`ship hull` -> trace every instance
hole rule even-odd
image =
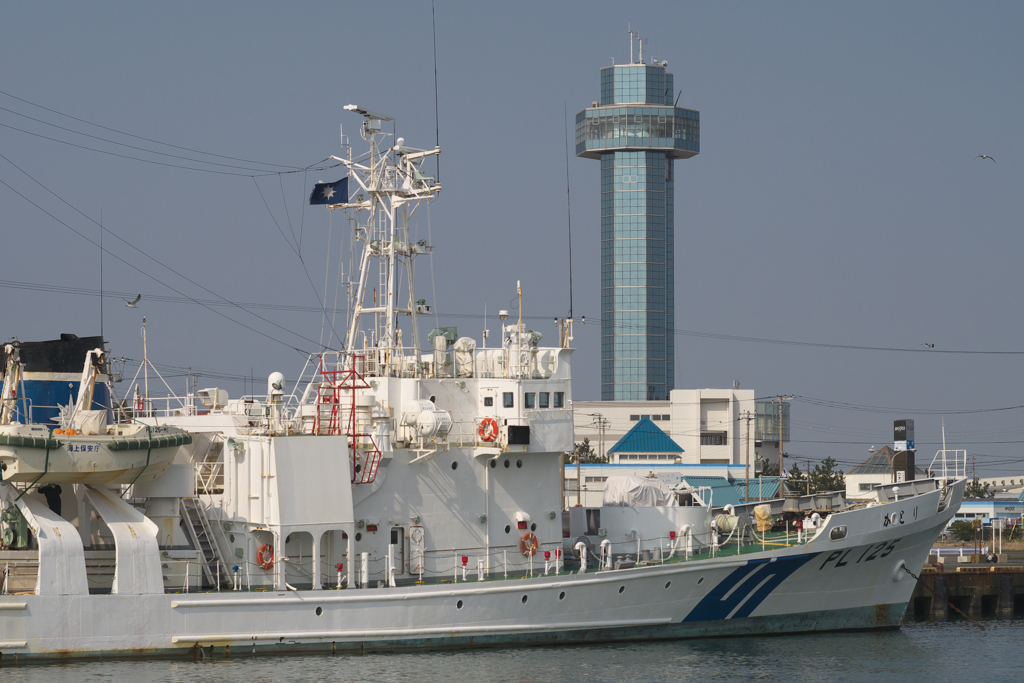
[[[944,506],[939,490],[898,502],[832,515],[828,524],[813,540],[803,545],[736,557],[709,558],[584,574],[376,589],[135,595],[92,595],[70,596],[16,595],[0,597],[0,650],[5,658],[50,659],[89,657],[206,656],[212,652],[294,653],[419,650],[892,629],[899,626],[916,583],[902,567],[917,571],[923,564],[933,541],[958,506],[964,482],[959,482]],[[840,524],[846,527],[846,537],[832,542],[829,531]]]

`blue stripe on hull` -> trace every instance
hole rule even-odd
[[[745,565],[736,569],[705,596],[682,621],[687,622],[697,622],[747,617],[787,578],[820,552],[779,558],[773,561],[768,559],[752,560]]]

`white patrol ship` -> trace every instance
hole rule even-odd
[[[385,115],[351,106],[360,115],[369,155],[337,158],[348,170],[346,183],[323,184],[314,200],[351,215],[358,270],[344,347],[313,356],[289,394],[282,374],[269,375],[266,395],[232,399],[215,387],[158,407],[147,402],[105,429],[136,438],[158,427],[189,435],[158,468],[137,463],[110,480],[64,478],[60,495],[39,493],[37,453],[4,445],[0,454],[11,475],[0,484],[6,545],[0,552],[0,655],[3,661],[121,656],[218,656],[223,653],[357,652],[898,628],[916,583],[908,573],[922,567],[931,544],[959,506],[966,481],[930,479],[902,484],[897,494],[881,488],[876,502],[848,507],[837,494],[775,501],[754,509],[716,511],[691,492],[672,492],[669,506],[563,510],[561,457],[573,447],[571,368],[572,320],[563,321],[557,344],[548,347],[515,316],[502,315],[501,346],[487,348],[447,327],[432,331],[428,352],[419,350],[418,316],[428,305],[416,298],[412,262],[433,247],[409,237],[409,218],[441,188],[423,169],[423,161],[441,151],[409,148],[401,138],[383,147]],[[806,519],[808,528],[794,534],[770,528],[783,513]],[[594,511],[603,515],[598,535],[588,534]]]

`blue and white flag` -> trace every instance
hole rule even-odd
[[[326,205],[343,204],[348,202],[348,178],[346,177],[332,183],[317,183],[310,194],[309,205]]]

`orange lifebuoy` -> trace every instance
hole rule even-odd
[[[261,569],[268,570],[274,567],[274,551],[273,546],[266,544],[259,548],[257,555],[257,563]]]
[[[495,419],[491,418],[485,418],[480,422],[479,433],[481,439],[486,442],[492,442],[497,438],[499,431],[498,425]]]
[[[524,555],[529,556],[535,555],[539,547],[539,543],[535,534],[528,532],[521,537],[520,544],[520,550]]]

